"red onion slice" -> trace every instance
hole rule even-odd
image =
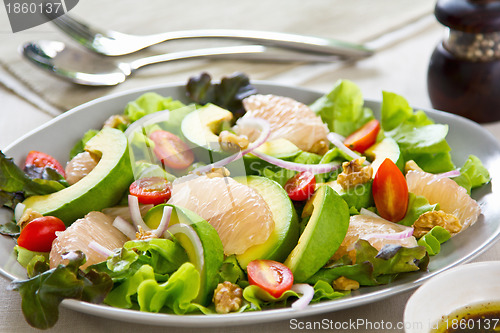
[[[200,167],[192,171],[193,174],[201,173],[205,173],[210,171],[214,168],[219,168],[224,166],[240,158],[249,153],[266,142],[270,135],[270,126],[269,122],[263,119],[257,118],[241,118],[236,122],[240,126],[244,125],[254,127],[260,130],[260,134],[258,138],[250,144],[247,148],[225,158],[221,160],[210,164],[205,166]]]
[[[114,220],[112,224],[112,225],[130,239],[135,239],[136,237],[136,231],[134,227],[127,221],[118,215]]]
[[[293,291],[297,293],[302,294],[302,296],[291,305],[292,309],[297,310],[302,310],[306,308],[314,297],[314,289],[311,285],[303,283],[301,284],[294,284],[291,289]]]
[[[91,241],[88,245],[89,248],[101,254],[106,257],[109,257],[114,255],[114,252],[108,249],[95,241]]]
[[[182,223],[172,224],[165,232],[164,235],[165,238],[170,239],[172,235],[181,234],[185,235],[191,242],[195,251],[196,256],[194,264],[197,269],[200,273],[203,271],[204,265],[204,250],[200,239],[198,235],[194,229],[190,225]],[[193,260],[193,257],[188,259]]]
[[[171,215],[173,208],[170,206],[164,206],[163,211],[162,217],[158,226],[155,230],[151,231],[158,237],[161,237],[169,225]]]
[[[306,171],[310,172],[314,174],[318,174],[330,172],[335,170],[341,167],[340,163],[335,162],[324,164],[305,164],[286,161],[255,151],[251,153],[263,160],[279,167],[295,171],[301,172]]]
[[[344,146],[343,140],[344,138],[338,134],[333,132],[331,132],[327,135],[327,139],[334,145],[353,159],[357,159],[361,157],[360,155],[350,149],[345,145]],[[370,163],[366,161],[362,164],[369,165]]]
[[[128,200],[131,217],[132,220],[135,226],[138,227],[140,226],[144,231],[149,231],[152,229],[147,226],[142,218],[142,217],[139,205],[138,198],[137,197],[132,195],[128,195]]]
[[[456,169],[454,170],[438,174],[434,175],[436,176],[428,183],[430,184],[439,180],[443,178],[452,178],[460,176],[460,170]]]

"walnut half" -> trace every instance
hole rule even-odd
[[[458,219],[455,215],[447,213],[441,210],[437,211],[428,211],[423,214],[415,221],[413,225],[414,231],[413,236],[419,238],[423,236],[431,230],[435,226],[440,226],[447,230],[451,235],[458,233],[462,229],[462,225],[460,223]]]
[[[332,284],[335,290],[347,291],[359,289],[360,285],[357,281],[342,276],[334,280]]]
[[[225,283],[219,283],[217,287],[214,292],[213,301],[215,305],[216,312],[221,314],[225,314],[231,312],[237,311],[241,307],[242,301],[242,290],[239,286],[228,281],[223,282]]]
[[[363,166],[364,161],[365,163],[366,158],[362,157],[362,158],[355,159],[349,162],[345,162],[342,164],[343,172],[338,176],[337,180],[338,184],[340,184],[344,190],[355,187],[357,185],[366,183],[372,179],[373,171],[372,166]]]

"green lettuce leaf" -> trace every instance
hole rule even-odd
[[[384,92],[381,108],[381,124],[386,136],[393,138],[398,144],[405,160],[414,160],[423,170],[433,173],[437,173],[449,171],[455,168],[451,158],[450,152],[451,148],[446,141],[446,136],[448,132],[448,125],[436,124],[422,111],[413,112],[404,98],[393,93]]]
[[[405,217],[400,221],[398,223],[403,225],[410,226],[419,218],[419,216],[428,211],[432,211],[439,210],[439,204],[433,204],[432,206],[424,196],[416,195],[410,192],[409,194],[407,211]]]
[[[306,282],[313,284],[321,280],[331,283],[339,277],[344,276],[366,286],[385,284],[394,280],[399,274],[414,271],[425,268],[428,262],[427,254],[425,248],[421,246],[411,248],[407,248],[396,245],[387,245],[379,251],[372,247],[368,241],[360,239],[355,243],[356,255],[356,262],[353,264],[347,256],[336,261],[325,268],[321,269]]]
[[[433,256],[439,253],[441,249],[441,244],[445,242],[451,238],[451,234],[444,228],[439,226],[434,226],[428,233],[421,237],[418,241],[418,245],[425,247],[429,255]]]
[[[96,135],[99,131],[95,129],[89,129],[83,136],[81,140],[76,143],[73,147],[70,152],[70,157],[69,155],[70,160],[78,154],[84,152],[84,149],[87,142]]]
[[[231,255],[226,258],[220,268],[218,273],[219,279],[219,283],[224,283],[222,282],[228,281],[234,284],[239,284],[240,286],[244,286],[248,285],[248,281],[247,281],[245,272],[240,266],[237,260],[235,255]]]
[[[62,265],[44,272],[30,279],[21,281],[17,279],[11,283],[9,288],[20,292],[22,299],[22,308],[25,318],[30,325],[37,328],[44,329],[50,328],[57,322],[59,313],[58,308],[63,299],[70,298],[96,303],[100,303],[112,287],[113,283],[110,277],[105,274],[91,270],[86,273],[78,269],[85,261],[85,256],[81,251],[67,253],[64,258],[70,260],[66,266]]]
[[[156,313],[161,311],[164,306],[168,308],[178,315],[200,311],[205,308],[192,302],[198,294],[200,287],[200,274],[192,263],[184,263],[176,272],[172,274],[168,281],[162,284],[158,284],[155,280],[144,280],[139,286],[137,292],[137,298],[141,311],[154,312]]]
[[[491,180],[490,175],[488,171],[484,166],[481,161],[477,156],[473,155],[469,155],[468,159],[460,169],[461,174],[465,175],[469,178],[471,185],[471,189],[479,187],[485,184]]]
[[[330,130],[340,134],[340,135],[347,136],[359,128],[367,122],[374,118],[373,113],[370,109],[363,107],[364,103],[363,97],[360,89],[354,82],[347,80],[338,80],[332,91],[321,97],[313,103],[310,107],[314,112],[318,114],[327,125]]]
[[[147,280],[151,280],[155,281],[155,276],[153,268],[150,265],[144,264],[136,271],[110,292],[104,300],[104,304],[105,303],[113,307],[124,308],[128,309],[133,307],[133,303],[130,296],[137,294],[139,286],[143,281]]]
[[[186,106],[181,102],[177,100],[174,100],[170,97],[165,97],[153,92],[149,92],[142,95],[137,99],[135,101],[129,102],[125,108],[124,115],[128,117],[132,123],[133,122],[145,116],[159,111],[166,110],[174,110]]]
[[[252,309],[259,310],[259,311],[265,308],[282,307],[286,306],[286,302],[290,297],[294,297],[299,298],[300,296],[299,294],[291,290],[286,291],[278,298],[271,295],[266,291],[259,287],[255,285],[249,285],[243,289],[243,298],[252,305]]]

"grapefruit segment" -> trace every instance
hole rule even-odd
[[[179,206],[195,212],[210,223],[216,230],[223,244],[225,255],[242,254],[252,246],[264,243],[269,238],[275,227],[271,211],[263,197],[250,187],[239,183],[230,177],[215,177],[211,178],[206,175],[196,177],[188,176],[177,179],[173,184],[172,196],[168,204]]]
[[[257,94],[245,98],[243,102],[246,112],[244,117],[259,118],[267,120],[271,126],[271,135],[269,140],[281,138],[287,139],[303,150],[313,152],[320,152],[321,147],[327,148],[327,135],[329,131],[327,127],[317,115],[306,105],[287,97],[271,95],[261,95]],[[252,133],[245,133],[249,138],[252,137]]]
[[[479,204],[469,196],[465,188],[459,185],[450,178],[421,171],[412,170],[407,173],[406,178],[408,186],[408,190],[416,195],[422,195],[428,200],[430,204],[439,204],[441,210],[447,213],[455,215],[459,220],[462,227],[462,231],[476,222],[481,212]]]

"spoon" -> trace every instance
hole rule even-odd
[[[92,86],[112,86],[122,83],[134,72],[141,67],[162,62],[206,57],[233,58],[250,60],[318,62],[331,62],[339,60],[338,56],[309,54],[301,52],[277,51],[272,52],[272,48],[259,45],[246,45],[211,48],[182,51],[140,58],[127,62],[117,61],[86,51],[74,48],[58,41],[41,40],[34,42],[28,42],[22,46],[21,51],[26,58],[36,65],[58,76],[77,84]]]

